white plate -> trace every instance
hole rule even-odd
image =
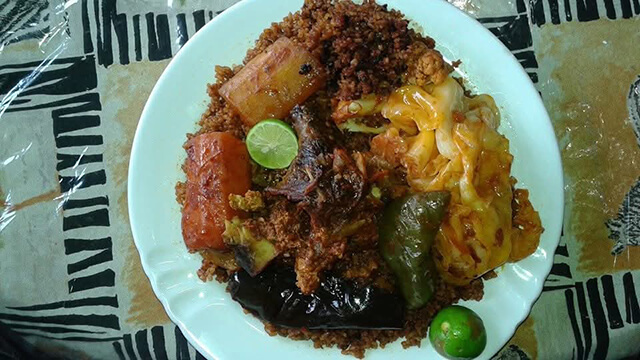
[[[206,84],[213,81],[215,64],[230,65],[239,63],[263,29],[301,7],[303,0],[245,0],[222,13],[197,33],[173,59],[156,84],[143,111],[134,139],[129,170],[128,196],[131,227],[144,269],[156,294],[172,320],[178,325],[192,345],[209,358],[226,359],[329,359],[341,355],[338,349],[314,349],[311,343],[267,336],[259,320],[243,313],[240,306],[231,300],[220,283],[202,283],[195,274],[201,261],[198,255],[189,254],[183,243],[180,224],[180,209],[175,200],[174,184],[185,177],[179,168],[185,156],[182,146],[186,133],[195,131],[196,123],[207,104]],[[462,59],[461,71],[479,91],[491,94],[501,108],[503,119],[501,130],[510,140],[512,152],[515,156],[513,171],[520,185],[529,188],[534,206],[539,210],[545,230],[536,253],[520,263],[503,266],[498,277],[485,283],[485,295],[483,301],[464,303],[483,317],[488,335],[488,345],[480,358],[490,358],[509,340],[519,323],[523,321],[540,292],[550,268],[560,234],[563,211],[563,183],[561,163],[555,136],[550,121],[537,92],[526,74],[512,55],[493,35],[477,22],[446,2],[438,0],[388,0],[389,6],[402,12],[437,42],[437,47],[448,59]],[[426,340],[421,348],[413,347],[403,351],[399,340],[385,348],[367,351],[367,359],[430,359],[438,356]]]

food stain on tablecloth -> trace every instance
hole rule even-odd
[[[637,45],[640,41],[639,18],[612,22],[603,20],[586,23],[569,23],[541,29],[538,59],[548,67],[542,66],[542,79],[549,79],[541,84],[543,98],[552,118],[562,153],[567,197],[567,204],[565,233],[570,247],[574,247],[580,254],[576,267],[582,272],[589,274],[640,268],[640,247],[634,246],[627,247],[619,256],[612,258],[611,251],[615,244],[609,237],[609,233],[605,225],[608,219],[614,218],[627,193],[640,176],[640,148],[629,121],[627,98],[630,84],[640,72],[640,49]],[[611,62],[611,55],[625,53]]]
[[[109,143],[114,145],[105,148],[105,157],[108,173],[116,196],[113,217],[115,222],[120,222],[122,226],[112,227],[120,231],[115,251],[124,259],[122,278],[130,292],[131,298],[129,304],[128,315],[125,319],[130,324],[138,326],[151,326],[167,323],[169,320],[162,306],[155,296],[153,292],[148,279],[142,269],[138,252],[135,247],[129,225],[127,198],[127,180],[130,150],[139,118],[149,94],[155,83],[168,63],[168,61],[150,62],[132,63],[126,66],[114,65],[103,71],[109,75],[103,77],[105,86],[102,95],[101,101],[103,105],[115,114],[111,129],[112,133],[106,135],[113,137]]]

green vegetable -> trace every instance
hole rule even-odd
[[[253,212],[264,208],[264,201],[260,192],[256,191],[249,190],[243,195],[229,194],[229,203],[232,209],[237,210],[248,212]]]
[[[352,222],[345,225],[339,230],[338,234],[341,236],[346,237],[351,236],[357,233],[358,230],[365,224],[366,224],[366,220],[358,220],[353,222]]]
[[[486,346],[486,333],[482,319],[474,311],[462,306],[454,305],[441,310],[435,317],[431,323],[429,333],[429,338],[431,343],[439,354],[449,359],[471,359],[480,355]]]
[[[408,195],[393,201],[385,207],[379,228],[379,243],[381,254],[396,275],[401,291],[407,303],[408,308],[414,309],[425,305],[433,295],[433,281],[434,265],[430,252],[431,247],[437,232],[445,214],[450,198],[449,192],[428,192]]]
[[[292,128],[284,122],[276,119],[268,119],[255,124],[247,134],[246,143],[249,154],[254,161],[265,168],[272,169],[280,169],[288,167],[297,155],[298,151],[298,143],[296,135]]]
[[[387,96],[378,96],[374,94],[363,95],[362,99],[352,100],[343,100],[338,103],[332,115],[333,120],[338,124],[343,123],[345,120],[360,117],[371,115],[379,113],[387,100]]]
[[[237,264],[245,270],[252,276],[259,274],[277,255],[277,251],[272,243],[265,239],[257,239],[238,217],[234,217],[231,221],[225,219],[225,230],[222,235],[225,244],[233,250]]]
[[[379,200],[381,198],[382,194],[381,190],[379,187],[375,186],[374,185],[371,189],[371,195],[375,198]]]
[[[379,134],[383,133],[387,130],[387,126],[374,127],[368,126],[361,123],[359,118],[352,118],[338,125],[338,128],[343,131],[355,132],[356,133]]]

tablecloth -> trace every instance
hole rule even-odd
[[[75,359],[202,359],[166,315],[141,268],[128,223],[126,186],[129,154],[136,125],[149,92],[167,64],[195,32],[237,0],[3,0],[0,7],[0,321],[45,352]],[[640,279],[640,61],[640,0],[449,0],[453,4],[479,20],[511,50],[536,85],[551,116],[563,157],[566,201],[563,233],[543,293],[510,342],[496,355],[497,359],[601,359],[634,358],[640,354],[640,306],[638,298]]]

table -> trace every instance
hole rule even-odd
[[[201,359],[167,317],[143,274],[128,223],[126,195],[128,155],[139,115],[153,85],[171,59],[196,31],[237,0],[181,0],[153,1],[115,0],[73,1],[51,0],[15,1],[0,1],[0,305],[0,320],[45,352],[86,359]],[[640,356],[640,246],[640,1],[636,0],[449,0],[491,30],[516,56],[539,90],[550,113],[562,152],[565,174],[566,204],[563,235],[555,255],[553,268],[534,309],[496,359],[614,359]]]

